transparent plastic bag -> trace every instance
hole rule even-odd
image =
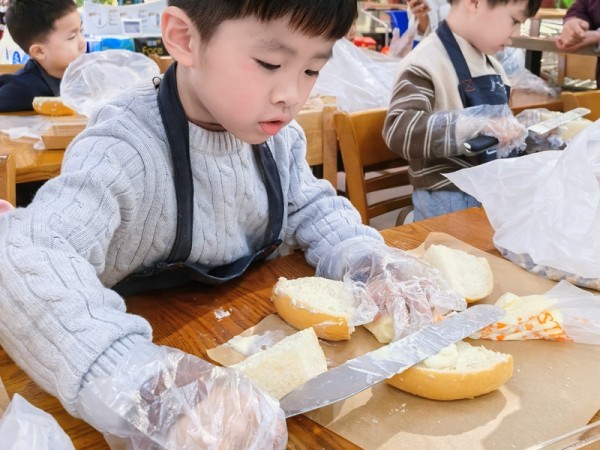
[[[0,419],[0,447],[4,450],[74,450],[74,446],[69,438],[51,415],[35,407],[18,394],[15,394],[6,411]]]
[[[173,450],[237,448],[252,449],[277,449],[285,447],[287,436],[284,414],[276,400],[258,389],[240,372],[232,369],[215,366],[195,356],[174,348],[139,342],[130,352],[111,375],[94,378],[81,390],[78,402],[78,411],[83,419],[102,432],[110,446],[115,449],[126,448],[132,450],[154,448]]]
[[[400,35],[400,31],[397,27],[392,30],[392,38],[390,42],[389,55],[398,58],[404,58],[413,48],[414,42],[417,32],[418,22],[414,21],[409,25],[407,30],[404,34]]]
[[[400,60],[389,56],[383,58],[378,53],[376,58],[368,57],[369,53],[376,53],[369,50],[364,50],[357,47],[347,39],[341,39],[336,42],[333,48],[333,56],[323,68],[312,91],[310,96],[336,96],[336,104],[339,109],[350,112],[373,108],[388,107],[391,96],[394,77],[399,65]]]
[[[483,204],[494,231],[494,243],[504,256],[529,271],[554,280],[565,279],[579,286],[600,289],[600,239],[596,238],[600,226],[600,122],[596,122],[577,135],[563,151],[547,151],[510,159],[492,161],[482,165],[445,175],[461,190],[477,198]]]
[[[160,71],[157,64],[145,55],[125,50],[107,50],[100,52],[94,52],[82,55],[69,65],[61,81],[61,98],[64,104],[79,113],[89,117],[95,109],[138,82],[151,79],[160,75]]]
[[[596,295],[576,287],[566,281],[562,281],[541,296],[533,296],[519,297],[509,294],[501,298],[496,304],[504,309],[507,313],[503,319],[470,336],[475,339],[506,340],[517,340],[540,339],[581,343],[588,344],[600,344],[600,295]]]

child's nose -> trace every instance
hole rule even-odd
[[[271,100],[273,104],[282,103],[288,107],[295,106],[298,102],[299,94],[299,90],[297,81],[283,80],[272,92]]]

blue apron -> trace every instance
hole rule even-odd
[[[187,262],[192,248],[193,220],[193,187],[192,170],[190,164],[189,125],[178,95],[175,76],[177,64],[173,63],[165,73],[158,91],[158,103],[161,116],[166,132],[172,157],[177,205],[177,225],[174,245],[167,259],[158,263],[154,266],[130,275],[115,285],[112,289],[124,296],[134,295],[146,291],[173,287],[194,281],[210,285],[218,285],[241,276],[253,262],[265,259],[282,243],[279,237],[282,228],[284,207],[281,183],[276,164],[268,145],[264,143],[252,146],[267,192],[269,213],[269,222],[265,244],[262,248],[223,266],[209,268],[196,263]]]
[[[474,78],[472,77],[466,61],[458,44],[445,19],[439,25],[436,31],[449,56],[459,80],[458,88],[462,103],[464,108],[483,105],[499,105],[508,104],[510,95],[510,86],[505,85],[500,75],[496,74],[486,75]],[[489,151],[485,151],[475,156],[460,156],[475,165],[496,159],[496,152],[494,148]]]

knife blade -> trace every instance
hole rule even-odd
[[[290,417],[340,401],[358,393],[383,380],[403,371],[438,352],[449,345],[465,338],[484,327],[501,319],[505,314],[504,309],[491,305],[475,305],[462,312],[451,316],[441,321],[423,328],[403,338],[337,366],[311,379],[282,398],[279,403],[286,416]]]
[[[537,134],[544,134],[554,129],[571,121],[589,114],[592,111],[588,108],[578,107],[561,114],[555,117],[550,118],[528,127],[528,131]],[[498,144],[497,138],[490,136],[481,135],[466,141],[463,145],[465,149],[464,153],[468,156],[475,156],[492,147]]]

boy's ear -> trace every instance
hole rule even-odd
[[[198,34],[195,26],[187,14],[179,8],[172,6],[168,6],[163,12],[161,20],[161,27],[163,43],[170,56],[180,64],[184,66],[191,66],[193,63],[193,48],[192,41]]]
[[[481,0],[467,0],[467,8],[471,11],[477,11],[477,10],[479,6],[479,1]]]
[[[33,60],[40,62],[38,61],[43,61],[46,57],[46,53],[43,45],[39,44],[32,44],[29,49],[28,53]]]

